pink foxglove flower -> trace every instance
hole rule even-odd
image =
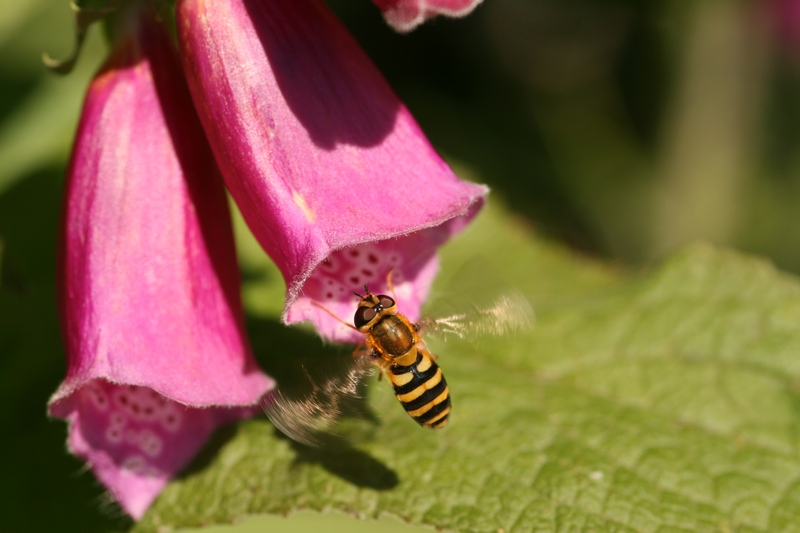
[[[131,516],[139,518],[172,475],[188,463],[218,425],[253,414],[273,382],[257,368],[245,337],[239,291],[239,278],[224,188],[196,115],[171,42],[149,18],[118,43],[109,61],[92,83],[88,91],[68,173],[60,257],[60,305],[68,358],[68,375],[49,402],[50,413],[69,422],[69,451],[86,460],[96,475]]]
[[[227,185],[255,236],[283,273],[288,287],[283,319],[287,322],[312,321],[323,336],[340,341],[355,341],[361,337],[314,304],[318,301],[342,320],[350,322],[354,308],[353,290],[361,290],[366,282],[374,292],[385,290],[386,275],[391,269],[400,309],[414,321],[428,292],[437,267],[436,248],[461,229],[482,204],[487,188],[459,180],[432,148],[411,115],[337,18],[318,0],[179,0],[177,10],[178,34],[191,94]]]
[[[782,51],[790,58],[795,61],[800,60],[800,0],[774,0],[765,4],[769,22],[777,40],[783,49]]]
[[[482,0],[372,0],[381,9],[388,23],[398,31],[405,32],[412,30],[429,18],[441,14],[453,17],[459,17],[464,16],[471,12]]]

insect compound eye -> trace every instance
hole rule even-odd
[[[376,316],[377,310],[373,307],[369,307],[363,306],[358,308],[355,314],[354,319],[354,324],[356,328],[360,328],[370,322]]]
[[[395,301],[393,299],[386,295],[379,295],[379,298],[380,304],[384,309],[393,307],[395,305]]]

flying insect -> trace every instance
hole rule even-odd
[[[342,376],[314,383],[310,394],[300,399],[286,398],[279,389],[266,406],[267,415],[282,432],[296,441],[312,446],[318,446],[329,439],[331,427],[342,417],[348,403],[360,398],[358,384],[377,367],[392,385],[395,395],[407,413],[421,426],[436,429],[444,427],[448,422],[451,409],[450,391],[442,371],[436,361],[437,357],[427,348],[423,335],[429,332],[466,338],[474,331],[483,334],[504,335],[511,331],[525,328],[531,321],[532,311],[528,302],[519,294],[503,295],[489,306],[435,320],[426,318],[414,324],[398,310],[390,272],[385,283],[391,295],[371,293],[365,284],[364,289],[365,294],[353,293],[359,298],[352,325],[342,320],[321,304],[317,306],[348,327],[365,335],[354,351],[351,365]]]
[[[354,318],[355,328],[366,335],[362,345],[353,353],[357,357],[368,357],[393,386],[395,395],[409,415],[422,426],[438,429],[446,425],[451,408],[449,390],[442,371],[435,361],[437,357],[428,350],[420,334],[420,326],[410,322],[408,318],[398,312],[395,299],[387,295],[377,295],[370,292],[365,285],[365,293],[360,299]],[[387,282],[391,291],[391,280]]]

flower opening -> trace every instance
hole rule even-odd
[[[483,0],[373,0],[383,13],[386,20],[394,29],[400,32],[407,32],[414,29],[428,19],[441,14],[450,17],[461,17],[470,13]]]

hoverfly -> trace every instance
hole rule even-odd
[[[377,367],[392,385],[396,396],[407,413],[421,426],[436,429],[444,427],[448,423],[451,406],[449,389],[441,369],[436,362],[437,357],[427,347],[422,335],[432,332],[453,335],[463,338],[474,331],[502,336],[512,330],[525,328],[531,321],[532,311],[528,302],[519,294],[503,295],[489,306],[435,320],[426,318],[414,324],[398,310],[390,272],[387,276],[386,285],[391,295],[373,293],[364,285],[365,294],[353,293],[359,298],[352,325],[342,320],[320,303],[314,304],[348,327],[364,334],[364,338],[354,351],[352,364],[343,377],[315,383],[311,393],[300,400],[285,398],[279,390],[266,407],[267,415],[284,434],[303,444],[319,446],[331,427],[342,415],[348,403],[359,398],[358,384]]]
[[[393,386],[395,395],[409,415],[422,426],[438,429],[446,425],[451,407],[449,389],[441,370],[435,361],[436,357],[426,347],[420,334],[420,326],[410,322],[408,318],[398,312],[395,299],[387,295],[374,295],[365,284],[363,296],[356,293],[360,299],[354,318],[355,328],[366,335],[362,344],[353,355],[357,357],[369,357]],[[391,279],[386,283],[392,292]]]

